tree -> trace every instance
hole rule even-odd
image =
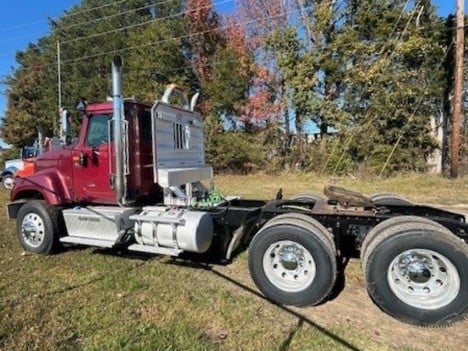
[[[388,173],[397,170],[424,170],[427,156],[435,145],[430,133],[430,117],[435,113],[441,102],[443,73],[441,64],[443,55],[443,47],[439,46],[441,25],[428,1],[422,3],[410,10],[404,9],[404,1],[390,3],[380,0],[367,0],[348,10],[348,19],[337,39],[337,48],[342,62],[346,63],[346,69],[342,72],[345,84],[343,96],[346,102],[344,108],[352,118],[340,121],[339,128],[351,130],[349,155],[357,163],[365,162],[371,171]],[[347,46],[347,44],[354,41],[357,45]],[[381,22],[382,16],[388,20]]]
[[[129,34],[129,40],[135,48],[129,52],[126,72],[125,91],[130,92],[143,101],[152,102],[163,93],[166,85],[173,82],[191,91],[196,90],[198,85],[197,79],[190,65],[189,46],[186,38],[188,34],[187,21],[184,12],[183,1],[173,1],[157,5],[163,8],[154,8],[152,22]]]
[[[7,89],[7,108],[6,115],[1,130],[1,135],[4,140],[18,148],[28,144],[32,144],[37,137],[37,127],[41,127],[47,135],[52,135],[53,124],[57,109],[52,105],[50,96],[56,96],[54,71],[51,58],[47,53],[49,46],[49,39],[43,38],[38,41],[38,44],[30,44],[27,50],[17,53],[16,57],[19,67],[14,70],[11,75],[6,77]]]

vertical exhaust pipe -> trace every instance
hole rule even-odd
[[[123,137],[122,126],[124,117],[122,87],[122,81],[121,68],[123,64],[122,56],[117,55],[113,57],[112,66],[113,114],[113,138],[114,150],[115,172],[114,184],[115,184],[116,198],[118,205],[126,205],[126,188],[124,172],[124,160]]]

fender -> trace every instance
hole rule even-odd
[[[70,203],[72,202],[72,195],[67,184],[71,185],[71,177],[63,175],[55,169],[45,169],[33,175],[26,177],[19,177],[15,179],[15,185],[10,194],[10,199],[12,202],[27,198],[41,198],[51,205],[60,205]]]

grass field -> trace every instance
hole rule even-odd
[[[0,238],[0,350],[256,350],[425,350],[463,350],[468,343],[467,320],[446,328],[428,329],[410,326],[390,318],[378,309],[367,296],[359,262],[354,260],[346,267],[346,286],[328,301],[317,307],[295,308],[274,305],[259,295],[248,274],[246,263],[247,253],[242,253],[228,266],[156,256],[132,256],[113,251],[88,248],[71,249],[53,256],[43,256],[24,254],[18,244],[14,224],[6,220],[5,211],[0,211],[0,219],[3,230]],[[276,177],[263,175],[249,176],[216,176],[217,187],[225,194],[269,199],[274,197],[279,188],[283,188],[285,197],[303,192],[320,193],[325,183],[332,183],[370,194],[380,191],[401,193],[414,201],[468,209],[468,178],[449,180],[440,177],[411,175],[382,180],[328,179],[296,174]],[[0,191],[0,204],[8,202],[7,191]]]

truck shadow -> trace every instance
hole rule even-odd
[[[298,319],[298,323],[292,329],[289,333],[287,338],[281,343],[279,350],[288,350],[290,344],[295,335],[302,326],[306,324],[315,329],[346,348],[355,351],[359,351],[360,349],[341,337],[333,333],[323,326],[313,321],[304,315],[287,306],[279,304],[269,299],[254,289],[231,277],[216,269],[216,265],[204,262],[189,260],[175,259],[165,263],[180,266],[187,268],[202,269],[213,274],[231,284],[265,301]],[[335,298],[344,286],[344,269],[349,261],[349,258],[341,263],[342,269],[337,278],[337,283],[331,294],[331,298]]]
[[[220,271],[217,267],[226,266],[229,262],[224,261],[210,257],[197,255],[188,255],[163,261],[164,256],[134,252],[130,252],[126,250],[106,249],[92,249],[92,254],[106,255],[118,257],[130,260],[136,260],[141,262],[134,267],[130,267],[129,271],[138,268],[143,265],[148,261],[156,260],[164,264],[175,265],[191,269],[201,269],[206,271],[245,291],[254,296],[263,300],[296,318],[298,320],[296,325],[292,327],[287,336],[280,345],[279,350],[284,351],[288,350],[290,345],[296,334],[304,325],[308,325],[320,332],[349,350],[357,351],[361,350],[341,337],[333,333],[323,326],[315,322],[304,315],[287,306],[279,304],[267,298],[256,290],[229,276]],[[345,283],[345,270],[350,258],[344,258],[338,261],[338,271],[336,283],[329,297],[324,303],[337,297],[344,287]],[[71,290],[78,289],[86,285],[91,284],[103,279],[103,275],[80,284],[75,285],[49,292],[48,295],[56,294]],[[75,247],[71,250],[79,250],[84,249],[84,247]]]
[[[172,257],[168,263],[191,268],[207,270],[207,267],[222,266],[228,265],[232,261],[227,261],[216,256],[203,254],[185,253],[178,258]],[[321,305],[327,302],[336,299],[343,290],[346,282],[345,271],[350,260],[351,256],[346,256],[342,257],[337,257],[337,274],[334,286],[328,297],[317,305]],[[146,253],[130,251],[123,249],[116,249],[94,248],[93,253],[97,254],[121,257],[131,260],[138,260],[145,261],[158,259],[169,256],[163,256]],[[265,299],[267,299],[262,295],[258,295]],[[236,256],[240,253],[241,252],[237,252]]]

